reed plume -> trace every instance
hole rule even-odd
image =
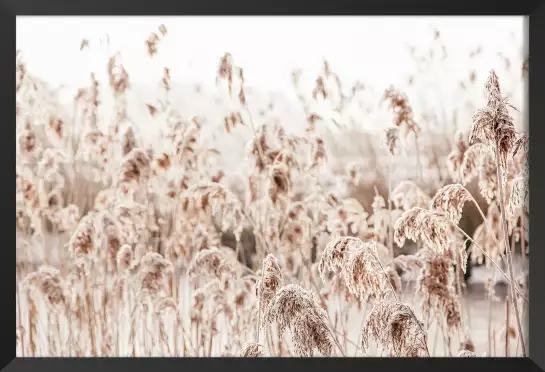
[[[445,218],[437,214],[427,210],[416,207],[408,210],[396,221],[394,239],[400,248],[404,245],[406,238],[416,241],[421,241],[429,248],[439,253],[449,250],[451,241],[450,233],[448,227],[448,223]]]
[[[396,301],[389,301],[385,300],[377,303],[368,315],[361,331],[362,335],[362,346],[364,350],[367,350],[373,340],[380,347],[384,349],[393,357],[420,357],[429,356],[429,352],[427,346],[427,336],[423,330],[423,324],[418,321],[408,306]]]
[[[279,328],[280,338],[288,328],[291,332],[295,351],[299,356],[313,356],[314,349],[318,349],[323,356],[330,356],[332,352],[332,347],[331,334],[327,325],[327,315],[317,302],[313,293],[304,289],[296,284],[288,284],[278,290],[276,294],[271,301],[264,316],[264,321],[263,325],[277,324]]]
[[[458,224],[462,216],[463,206],[467,201],[472,200],[472,196],[466,188],[459,184],[450,184],[452,185],[447,185],[438,190],[432,201],[431,206],[434,209],[446,214],[450,220],[457,224]]]
[[[248,342],[244,344],[239,352],[239,356],[242,357],[268,357],[269,355],[266,349],[263,345],[256,343],[252,342]]]

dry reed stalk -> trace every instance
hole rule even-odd
[[[506,330],[505,339],[505,356],[509,358],[509,334],[508,330],[510,326],[510,304],[507,295],[506,302],[506,315],[505,326]]]
[[[22,316],[22,312],[23,310],[21,306],[21,295],[19,290],[19,286],[16,287],[17,309],[17,329],[19,333],[21,348],[21,356],[25,358],[25,334],[26,330],[23,324]]]
[[[495,328],[492,332],[492,345],[493,355],[496,355],[496,330]]]
[[[417,139],[421,129],[414,119],[413,114],[413,110],[408,101],[408,97],[403,93],[397,90],[392,86],[385,90],[383,97],[383,100],[389,101],[389,107],[394,113],[394,125],[403,130],[403,136],[406,138],[411,131],[415,137],[415,144],[417,151],[417,168],[422,182],[423,178],[422,169],[420,159],[420,153]]]
[[[515,289],[516,282],[514,280],[513,266],[512,259],[512,252],[509,244],[506,239],[504,239],[508,268],[511,281],[511,289],[512,303],[514,308],[518,326],[519,332],[519,337],[521,341],[522,351],[524,358],[526,355],[526,350],[524,338],[522,330],[522,326],[517,300]],[[503,186],[503,182],[501,178],[501,170],[500,157],[498,153],[496,156],[497,162],[497,166],[498,182],[500,186],[500,191],[501,199],[500,206],[502,218],[504,235],[506,237],[508,236],[508,232],[506,216],[505,209],[505,196]]]
[[[89,286],[89,280],[88,275],[85,271],[83,274],[85,305],[87,310],[88,322],[89,320],[88,326],[90,334],[91,348],[91,356],[98,357],[97,349],[95,331],[95,314],[93,300],[90,293],[91,289]]]
[[[363,329],[364,324],[365,324],[367,312],[367,306],[363,308],[362,320],[359,329]],[[356,345],[355,343],[356,349],[354,355],[354,357],[356,357],[359,349],[359,345],[361,345],[362,338],[362,334],[360,331]]]
[[[256,344],[259,344],[259,331],[261,327],[261,315],[265,312],[268,307],[270,302],[275,295],[279,287],[281,287],[283,280],[281,272],[276,259],[271,253],[263,260],[262,267],[262,274],[260,279],[256,284],[255,288],[258,299],[258,315],[256,337]]]
[[[495,296],[494,291],[494,286],[493,281],[495,278],[495,273],[493,273],[490,278],[486,281],[485,287],[487,291],[488,307],[488,356],[492,356],[492,344],[493,340],[492,323],[492,304]]]
[[[37,323],[38,313],[35,302],[32,297],[31,293],[27,293],[27,300],[29,304],[28,318],[29,328],[29,340],[30,354],[33,356],[37,356],[37,347],[36,343],[37,335]]]
[[[391,215],[392,211],[392,170],[394,159],[394,155],[391,153],[389,157],[390,159],[388,171],[388,204],[389,226],[392,225],[392,219]],[[394,230],[390,227],[388,227],[388,245],[392,259],[395,257],[393,246],[394,242]]]
[[[487,106],[477,111],[473,118],[474,123],[470,135],[470,143],[478,138],[484,140],[494,152],[496,163],[496,177],[499,188],[499,200],[504,236],[505,236],[504,243],[510,280],[511,294],[511,298],[514,308],[522,346],[523,356],[526,356],[526,348],[522,331],[522,327],[515,289],[515,285],[512,263],[512,253],[509,244],[507,240],[508,234],[507,222],[505,210],[506,197],[504,191],[504,186],[507,173],[507,156],[513,147],[516,134],[513,120],[509,115],[508,108],[509,104],[506,98],[502,96],[499,83],[498,78],[494,71],[491,71],[485,86],[485,90],[487,101]]]
[[[59,345],[54,337],[55,332],[58,328],[58,313],[67,311],[68,307],[66,296],[67,293],[64,282],[58,270],[47,266],[42,266],[36,271],[27,275],[21,285],[25,288],[30,306],[29,321],[31,336],[31,349],[35,349],[33,336],[38,334],[36,325],[38,314],[34,296],[39,296],[45,301],[48,324],[47,323],[48,333],[47,338],[49,342],[49,352],[53,351],[52,355],[56,355],[58,351]]]
[[[152,306],[154,311],[154,317],[156,322],[159,329],[159,333],[161,340],[161,344],[166,347],[167,351],[170,356],[176,356],[172,352],[169,343],[169,338],[166,332],[165,327],[165,322],[164,315],[167,314],[173,315],[173,314],[177,317],[178,312],[178,308],[175,301],[172,297],[157,297],[154,301]],[[176,345],[175,347],[175,353],[177,352]]]

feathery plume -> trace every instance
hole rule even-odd
[[[392,357],[418,357],[429,356],[427,345],[427,336],[423,330],[423,324],[416,319],[410,307],[399,302],[395,301],[381,301],[376,304],[366,318],[362,330],[362,346],[364,350],[368,349],[371,341],[377,342],[379,346],[387,350]]]
[[[38,270],[32,273],[28,274],[22,283],[22,287],[43,297],[45,300],[49,308],[59,311],[63,310],[67,303],[68,292],[64,282],[58,270],[49,266],[41,266]]]
[[[452,185],[447,185],[438,190],[431,204],[431,208],[440,211],[447,215],[450,220],[457,224],[458,224],[462,216],[463,207],[466,202],[472,199],[472,196],[466,188],[459,184],[450,184]]]
[[[268,357],[269,355],[266,349],[263,345],[253,342],[248,342],[244,344],[239,352],[239,356],[242,357]]]
[[[490,73],[485,85],[485,95],[487,100],[487,104],[484,108],[477,110],[473,117],[473,125],[469,137],[470,145],[479,139],[489,145],[491,149],[497,153],[503,166],[506,167],[507,163],[507,156],[515,143],[516,132],[512,117],[509,115],[508,106],[512,107],[509,103],[507,98],[502,96],[499,81],[496,73],[492,70]]]
[[[271,301],[269,306],[265,314],[263,325],[267,325],[276,323],[279,328],[279,337],[282,337],[286,329],[290,329],[296,353],[300,356],[313,356],[314,349],[318,349],[323,356],[330,356],[332,351],[331,335],[327,326],[327,313],[319,306],[313,293],[304,289],[296,284],[289,284],[279,289]]]
[[[420,240],[431,249],[437,252],[444,252],[450,248],[450,236],[448,227],[448,223],[445,218],[431,211],[419,208],[412,208],[405,212],[396,222],[394,228],[394,239],[400,248],[404,245],[406,238],[416,241]]]
[[[283,280],[282,274],[279,267],[276,259],[272,254],[268,254],[263,261],[262,266],[262,279],[260,278],[255,285],[255,290],[260,302],[259,312],[264,312],[279,288],[281,287]]]

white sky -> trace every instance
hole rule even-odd
[[[121,51],[123,62],[133,82],[156,84],[161,75],[163,66],[170,66],[173,81],[198,81],[213,84],[218,60],[225,51],[231,52],[237,65],[244,67],[248,84],[275,90],[283,90],[290,86],[290,71],[294,68],[302,68],[311,73],[318,70],[324,57],[328,59],[333,69],[346,79],[362,78],[366,83],[384,85],[397,82],[405,77],[412,67],[406,45],[428,45],[432,40],[432,29],[438,27],[452,57],[451,73],[465,75],[468,66],[455,56],[466,56],[470,50],[480,45],[495,51],[510,45],[523,46],[524,17],[320,17],[136,17],[90,17],[17,17],[16,46],[22,50],[30,70],[53,85],[81,86],[88,84],[90,71],[104,75],[108,52]],[[144,41],[161,23],[167,26],[169,34],[159,45],[159,54],[154,58],[148,58]],[[489,71],[501,62],[494,53],[483,64]],[[82,37],[90,40],[91,48],[86,52],[78,51]],[[110,41],[109,51],[101,40],[105,40],[107,34]]]

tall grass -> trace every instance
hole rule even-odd
[[[476,112],[470,131],[442,132],[449,146],[439,145],[427,131],[430,124],[415,115],[407,94],[392,86],[378,99],[388,101],[393,124],[382,130],[384,145],[376,146],[373,136],[336,119],[361,120],[352,114],[362,83],[355,84],[349,93],[326,61],[312,92],[303,92],[295,73],[292,79],[307,118],[305,131],[296,135],[279,122],[254,113],[243,70],[228,52],[220,59],[216,73],[218,89],[228,101],[229,109],[215,133],[225,139],[246,133],[245,158],[239,169],[224,166],[225,151],[203,140],[203,131],[210,126],[203,117],[184,118],[171,98],[170,68],[164,67],[160,97],[145,108],[163,132],[158,142],[151,142],[141,135],[129,108],[130,76],[115,53],[106,63],[109,79],[104,83],[91,75],[90,85],[77,91],[70,115],[58,102],[54,94],[29,71],[18,52],[17,69],[17,199],[17,353],[21,356],[393,356],[525,356],[527,349],[522,317],[528,302],[526,276],[515,277],[514,256],[528,257],[527,137],[516,129],[510,106],[500,88],[500,78],[492,70],[485,85],[486,106]],[[491,312],[487,320],[473,318],[464,274],[474,263],[493,267],[509,286],[509,295],[501,300],[491,283],[483,297]],[[115,103],[114,117],[106,120],[101,114],[101,84],[107,84]],[[146,41],[146,52],[152,59],[167,31],[164,25]],[[366,147],[347,163],[345,137]],[[335,114],[330,117],[313,110],[317,103],[328,103]],[[401,181],[394,178],[396,162],[406,169]],[[388,171],[381,172],[380,159],[386,158]]]

